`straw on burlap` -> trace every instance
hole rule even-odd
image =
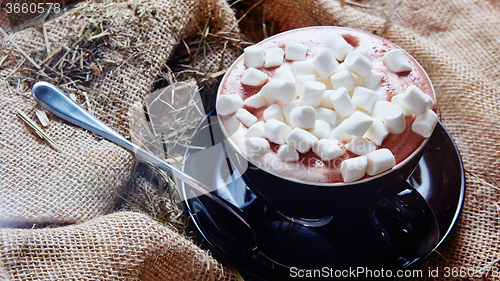
[[[8,84],[17,63],[22,57],[7,40],[1,40],[0,56],[9,55],[0,71],[0,92],[2,96],[0,105],[4,111],[1,118],[0,148],[5,152],[0,155],[1,170],[0,183],[3,187],[0,191],[0,222],[56,222],[70,223],[84,221],[95,216],[108,213],[114,208],[126,182],[130,179],[135,163],[130,153],[81,129],[71,126],[55,117],[46,131],[61,147],[61,151],[57,152],[36,136],[16,114],[16,110],[31,112],[35,102],[29,96],[29,89],[18,89]],[[66,43],[91,21],[92,17],[107,17],[103,30],[114,32],[123,37],[132,34],[128,48],[120,48],[109,42],[103,42],[103,60],[116,62],[113,69],[101,75],[95,75],[89,86],[90,111],[106,123],[123,134],[128,135],[130,114],[136,109],[141,109],[144,96],[152,91],[153,86],[174,48],[181,39],[202,29],[208,17],[216,21],[220,30],[228,29],[234,25],[235,20],[224,1],[168,1],[149,3],[131,1],[112,5],[105,3],[87,5],[47,25],[48,39],[54,49]],[[45,47],[42,32],[32,29],[12,35],[13,39],[25,50]],[[61,86],[65,91],[74,92],[71,83],[66,86]],[[147,17],[139,18],[137,13],[145,13]],[[231,62],[231,55],[229,51],[227,56]],[[32,67],[27,63],[22,67]]]
[[[129,120],[136,109],[141,110],[144,97],[151,92],[175,46],[184,38],[202,31],[209,18],[212,33],[228,31],[235,25],[236,19],[225,1],[216,0],[196,1],[131,1],[122,2],[106,1],[98,3],[88,3],[45,25],[50,49],[56,52],[56,60],[43,66],[48,78],[27,61],[18,65],[24,58],[6,38],[0,38],[0,58],[7,57],[0,69],[0,129],[0,225],[12,227],[0,231],[0,280],[3,275],[15,280],[37,280],[41,279],[64,280],[104,280],[231,280],[231,273],[182,235],[140,213],[118,212],[104,217],[117,209],[134,209],[130,206],[118,207],[119,200],[136,198],[128,193],[138,189],[133,186],[148,186],[140,180],[131,182],[136,165],[135,157],[129,152],[105,140],[49,114],[51,124],[43,130],[61,147],[60,152],[53,149],[16,115],[19,109],[36,120],[33,110],[35,103],[30,96],[30,88],[35,79],[48,80],[59,85],[65,91],[85,98],[82,104],[101,120],[124,135],[129,135]],[[31,29],[11,34],[11,38],[24,50],[40,64],[45,58],[45,37],[41,29]],[[87,63],[87,57],[95,65],[87,80],[59,70],[67,69],[79,71],[77,64],[74,68],[55,64],[59,58],[67,66],[71,56],[80,56]],[[227,66],[236,57],[237,51],[229,46],[225,53],[226,62],[222,66]],[[177,207],[160,200],[162,215],[167,215]],[[208,67],[220,60],[221,52],[208,53]],[[88,50],[75,50],[83,33]],[[135,203],[141,212],[150,211]],[[58,228],[37,228],[52,224]],[[72,84],[69,77],[81,81]],[[231,31],[238,32],[237,26]],[[82,223],[69,226],[60,225]]]
[[[407,1],[401,2],[383,36],[404,48],[419,61],[428,73],[435,87],[441,119],[454,138],[461,152],[467,172],[467,190],[464,208],[455,232],[439,250],[441,255],[435,254],[418,268],[427,272],[428,267],[480,268],[500,257],[500,247],[498,229],[499,212],[496,203],[500,198],[500,192],[494,188],[500,178],[496,168],[500,165],[499,70],[497,63],[500,58],[500,5],[495,0],[485,1],[448,0],[432,1]],[[47,131],[59,142],[66,144],[62,152],[56,153],[30,131],[15,115],[15,109],[29,110],[33,105],[32,101],[10,92],[8,86],[0,83],[3,108],[0,139],[1,166],[2,221],[35,221],[74,222],[87,220],[111,211],[124,183],[131,175],[133,161],[129,154],[104,141],[55,119]],[[147,279],[144,274],[158,274],[174,268],[173,276],[183,276],[192,270],[195,260],[200,274],[205,273],[206,265],[202,265],[200,252],[190,257],[182,256],[174,241],[183,241],[164,227],[141,215],[133,213],[117,213],[77,225],[51,229],[3,229],[1,238],[0,274],[17,280],[46,273],[46,279],[78,276],[78,272],[89,272],[88,279],[114,279],[99,272],[131,273],[126,279]],[[132,59],[113,74],[93,80],[93,89],[104,90],[103,96],[117,96],[125,100],[115,100],[113,104],[96,101],[94,112],[115,128],[125,132],[127,124],[118,117],[106,115],[109,110],[138,103],[148,90],[173,47],[182,38],[204,23],[209,16],[217,16],[220,7],[228,8],[223,2],[188,1],[178,5],[166,1],[154,4],[159,14],[146,29],[138,26],[143,23],[134,20],[118,25],[119,21],[135,15],[122,6],[120,13],[112,13],[109,17],[117,26],[127,26],[160,46],[147,55],[151,60],[147,63]],[[265,20],[276,23],[275,32],[311,25],[333,25],[346,26],[380,34],[389,13],[399,1],[358,1],[376,8],[368,8],[326,0],[275,0],[262,2],[260,8],[265,8]],[[8,43],[0,40],[0,47],[9,51],[9,65],[0,68],[0,78],[7,77],[19,57]],[[13,37],[25,47],[43,46],[42,36],[35,31],[25,31],[24,35],[37,35],[33,38],[24,39],[20,34]],[[65,38],[65,34],[79,32],[61,24],[58,30],[51,33],[52,38]],[[39,186],[52,186],[63,196],[45,194]],[[89,149],[98,150],[93,159],[75,152]],[[103,185],[96,184],[89,175],[97,170]],[[172,267],[170,258],[158,259],[158,253],[179,261],[179,267]],[[67,175],[77,167],[86,175]],[[57,257],[74,257],[64,268],[64,260]],[[495,279],[491,277],[486,278],[483,273],[476,274],[476,279]],[[110,254],[105,258],[93,255],[104,251]],[[154,244],[149,237],[162,240],[164,244]],[[199,280],[191,277],[171,278],[175,280]],[[72,202],[57,210],[59,202]],[[95,247],[96,237],[106,238]],[[72,17],[64,17],[63,23],[71,23]],[[9,205],[2,204],[8,194]],[[137,259],[127,259],[127,255],[141,257]],[[127,53],[123,53],[121,59],[128,59]],[[112,159],[98,157],[103,153]],[[180,15],[167,17],[167,12]],[[179,254],[168,256],[169,250]],[[44,215],[32,212],[40,209]],[[165,238],[159,233],[170,233]],[[48,178],[59,179],[47,182]],[[6,209],[14,215],[4,213]]]

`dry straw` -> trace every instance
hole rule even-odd
[[[150,54],[155,52],[156,47],[141,39],[140,30],[149,30],[156,12],[155,8],[147,3],[139,1],[97,3],[87,2],[71,11],[71,15],[61,19],[69,25],[80,27],[61,40],[50,39],[61,30],[60,24],[48,23],[39,27],[43,40],[43,47],[33,47],[29,44],[18,44],[12,36],[1,30],[3,36],[15,49],[21,55],[7,54],[0,55],[0,68],[7,61],[10,72],[2,77],[9,92],[15,95],[22,96],[33,105],[29,92],[35,81],[43,80],[57,85],[89,111],[100,114],[97,107],[102,103],[113,104],[121,97],[103,95],[92,86],[104,76],[115,73],[119,75],[124,70],[131,68],[130,64],[153,64]],[[231,62],[242,49],[238,30],[220,29],[229,24],[220,20],[232,16],[223,14],[232,12],[227,9],[209,11],[221,14],[208,18],[202,30],[183,39],[184,44],[170,55],[172,60],[157,74],[158,79],[152,90],[161,89],[180,80],[194,80],[201,90],[205,105],[200,102],[183,102],[187,105],[179,108],[177,103],[171,103],[172,110],[178,115],[195,113],[199,116],[205,116],[204,106],[210,109],[214,90],[218,82]],[[186,236],[193,235],[186,232],[187,219],[184,215],[177,180],[163,171],[141,164],[137,170],[125,193],[115,193],[122,200],[116,207],[117,211],[132,210],[143,213]],[[150,110],[151,105],[144,107],[144,118],[139,119],[140,126],[128,130],[130,136],[146,148],[163,157],[170,162],[179,164],[182,160],[182,154],[170,154],[176,147],[179,151],[191,147],[189,137],[193,129],[197,127],[200,120],[176,120],[175,128],[166,134],[158,131],[150,121],[154,119]],[[26,115],[19,107],[16,112],[22,120],[50,145],[61,151],[50,134],[54,126],[58,126],[59,120],[36,107]],[[134,11],[131,24],[124,24],[118,28],[110,24],[110,13],[114,8]],[[123,124],[132,124],[129,115],[123,115],[124,108],[110,106],[105,114],[98,116],[103,119],[110,118]],[[206,259],[210,279],[220,276],[220,266],[214,266],[212,257]],[[191,99],[194,101],[194,96],[177,94],[183,91],[178,88],[171,92],[173,100]],[[125,59],[117,59],[109,50],[121,53]],[[36,224],[37,229],[44,228],[45,223]],[[72,149],[66,145],[61,149],[65,152]],[[30,239],[24,238],[23,245],[28,244]],[[96,177],[101,178],[97,170]],[[175,73],[170,67],[176,68]],[[122,133],[128,132],[122,129]],[[188,55],[182,54],[187,51]]]

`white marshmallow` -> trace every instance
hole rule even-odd
[[[394,49],[389,51],[385,54],[384,55],[382,59],[385,65],[392,71],[397,73],[402,72],[411,71],[412,69],[410,64],[406,56],[402,50],[398,49]]]
[[[287,138],[291,131],[291,127],[284,123],[280,121],[273,119],[271,119],[265,123],[265,133],[266,137],[268,140],[277,144],[284,144]]]
[[[307,60],[303,61],[297,61],[292,64],[292,72],[293,72],[295,76],[306,75],[312,75],[310,74],[318,75],[314,65],[311,60]]]
[[[313,81],[318,81],[318,79],[316,75],[312,74],[308,75],[300,75],[295,77],[295,83],[297,92],[297,96],[301,96],[300,95],[302,92],[303,87],[306,82]]]
[[[375,144],[368,140],[364,138],[358,137],[354,137],[349,143],[345,145],[346,149],[358,155],[365,155],[376,150],[378,148]]]
[[[424,113],[418,116],[417,117],[414,121],[412,125],[412,130],[426,138],[430,137],[431,136],[438,121],[438,117],[434,111],[430,109],[427,109]]]
[[[346,118],[348,116],[353,113],[356,108],[356,106],[349,95],[347,89],[342,87],[334,91],[330,96],[331,101],[334,109],[342,118]]]
[[[429,105],[432,101],[430,97],[417,87],[411,84],[406,90],[403,97],[401,99],[401,104],[405,107],[410,110],[414,113],[418,115],[423,113],[427,109]]]
[[[334,55],[339,61],[343,61],[348,53],[354,48],[341,36],[339,35],[335,35],[328,41],[327,46]]]
[[[261,156],[268,152],[270,149],[270,145],[269,143],[266,139],[262,138],[254,137],[250,137],[245,139],[245,145],[246,149],[247,157],[251,159],[257,156]]]
[[[280,101],[289,102],[294,100],[296,96],[296,88],[295,83],[285,80],[276,79],[269,82],[269,90],[271,93],[273,99]]]
[[[322,107],[330,109],[332,109],[334,108],[332,102],[330,98],[330,95],[335,91],[331,90],[326,90],[321,101],[319,106]]]
[[[243,85],[254,86],[260,86],[264,84],[265,84],[268,79],[268,75],[259,70],[251,67],[245,70],[242,75],[241,82]]]
[[[357,88],[356,86],[353,92],[352,99],[357,108],[362,110],[370,114],[372,113],[374,105],[377,100],[378,96],[377,92],[374,91],[367,88],[362,87],[358,86]]]
[[[275,67],[279,66],[283,64],[284,54],[284,50],[280,48],[276,47],[277,48],[271,48],[266,50],[265,53],[265,62],[264,64],[266,68]]]
[[[260,108],[268,104],[266,100],[262,94],[262,92],[259,92],[249,97],[244,101],[244,105],[255,108]]]
[[[293,101],[292,101],[283,105],[282,108],[282,112],[285,118],[285,120],[289,125],[290,123],[290,113],[292,109],[302,106],[299,100],[295,100]]]
[[[434,103],[432,99],[430,99],[427,105],[426,109],[433,109],[434,105]]]
[[[326,86],[323,83],[315,81],[308,81],[303,85],[301,94],[299,99],[302,105],[306,106],[305,105],[313,107],[318,107],[321,102],[321,101],[326,90]]]
[[[285,162],[291,161],[295,161],[299,160],[299,155],[297,151],[292,146],[285,144],[283,144],[278,148],[277,153],[278,157]]]
[[[302,44],[296,42],[290,41],[289,41],[285,43],[285,56],[287,60],[301,61],[306,59],[306,55],[308,50],[308,47]]]
[[[257,117],[245,109],[241,108],[236,111],[235,116],[239,120],[246,126],[249,127],[251,126],[258,121]]]
[[[345,122],[343,128],[345,133],[349,134],[354,136],[361,137],[366,133],[371,126],[373,122],[373,118],[370,116],[360,111],[355,111]]]
[[[239,96],[233,95],[219,95],[217,99],[216,106],[217,113],[220,115],[230,115],[234,113],[243,106],[243,102],[241,98]]]
[[[320,140],[312,147],[313,152],[319,156],[322,160],[329,161],[334,159],[342,155],[343,155],[343,151],[338,145],[338,144],[331,140],[325,138]]]
[[[346,70],[348,70],[345,66],[344,62],[343,62],[341,63],[340,63],[338,68],[336,69],[335,73]]]
[[[336,126],[340,121],[336,112],[330,109],[319,107],[320,108],[316,108],[316,117],[318,120],[322,120],[326,121],[329,125],[334,126]]]
[[[390,169],[395,166],[396,162],[394,156],[390,150],[385,148],[383,148],[366,154],[367,160],[367,166],[366,173],[371,176],[376,175]]]
[[[244,126],[243,125],[234,115],[229,115],[231,116],[221,116],[222,121],[223,119],[225,129],[227,133],[228,136],[231,136],[237,131]]]
[[[324,84],[325,84],[326,88],[326,90],[333,90],[333,88],[330,78],[326,78],[328,79],[318,79],[318,81]]]
[[[355,86],[355,80],[353,76],[349,70],[344,70],[336,73],[331,76],[330,79],[333,89],[336,90],[342,87],[346,88],[349,92],[353,91]]]
[[[263,117],[266,122],[270,120],[275,119],[282,122],[285,122],[281,107],[277,104],[273,104],[268,107],[268,108],[264,110],[263,115]]]
[[[359,53],[368,59],[371,60],[371,59],[367,50],[363,49],[356,49],[356,53],[357,52]]]
[[[404,106],[402,105],[401,101],[404,96],[404,94],[399,94],[392,97],[391,102],[395,104],[400,106],[402,110],[404,115],[407,116],[411,116],[413,113],[408,109]]]
[[[265,58],[264,53],[264,48],[260,46],[254,45],[252,46],[246,47],[244,50],[244,63],[246,67],[252,67],[257,68],[263,66]]]
[[[402,133],[405,129],[406,128],[406,124],[405,117],[401,108],[401,107],[395,104],[393,104],[386,106],[382,115],[383,119],[383,121],[388,128],[391,133],[398,134]]]
[[[386,126],[381,120],[374,118],[372,125],[364,135],[363,137],[369,140],[378,146],[380,146],[385,138],[388,136],[389,132],[388,128]]]
[[[317,119],[313,127],[309,129],[309,132],[316,136],[319,139],[329,138],[330,136],[331,130],[331,126],[326,121],[319,119]]]
[[[267,102],[267,103],[272,104],[276,102],[276,101],[272,96],[272,92],[270,90],[269,83],[263,86],[259,92],[264,98]]]
[[[293,108],[290,112],[289,119],[291,126],[295,127],[299,127],[304,129],[308,129],[313,127],[316,121],[316,112],[314,108],[310,106],[299,106],[301,107]]]
[[[246,135],[247,139],[249,137],[257,137],[264,138],[266,137],[265,132],[265,122],[263,121],[259,121],[257,122],[248,128]]]
[[[331,131],[330,138],[337,141],[343,141],[347,142],[351,140],[353,137],[353,136],[346,133],[345,133],[344,129],[344,125],[347,119],[343,121],[336,127]]]
[[[279,79],[293,82],[295,81],[295,77],[290,66],[287,64],[285,64],[276,69],[273,79]]]
[[[384,75],[383,74],[372,70],[367,76],[362,79],[359,85],[366,88],[373,90],[375,90],[381,86],[381,82],[384,77]]]
[[[318,138],[309,132],[303,129],[299,128],[294,128],[287,137],[286,142],[288,144],[295,148],[298,152],[303,153],[305,153],[310,150],[312,146],[313,146],[318,142]]]
[[[329,49],[323,49],[314,56],[313,61],[315,68],[319,75],[322,79],[326,79],[332,74],[335,72],[339,65],[338,61],[337,60]]]
[[[360,53],[355,51],[353,51],[348,54],[345,59],[344,62],[345,67],[351,71],[354,74],[359,77],[365,77],[371,72],[372,68],[372,64],[370,60]]]
[[[383,114],[386,106],[391,105],[391,102],[384,100],[382,101],[376,101],[373,107],[372,114],[371,116],[376,119],[383,121]]]
[[[365,175],[367,166],[367,157],[365,156],[359,156],[359,157],[347,159],[342,162],[341,165],[341,172],[344,182],[352,182],[356,180],[360,179]]]

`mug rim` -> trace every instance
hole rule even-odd
[[[268,173],[273,176],[279,177],[284,180],[294,182],[303,185],[307,185],[321,187],[333,187],[352,186],[369,182],[380,178],[404,166],[420,153],[428,142],[429,138],[425,138],[419,146],[410,155],[390,169],[376,175],[350,182],[309,182],[302,180],[291,178],[272,172],[267,169],[260,167],[244,156],[239,147],[235,145],[233,141],[228,134],[219,114],[217,112],[217,119],[226,141],[230,144],[232,149],[250,163],[256,167],[261,171]],[[352,28],[336,26],[308,26],[310,27],[305,27],[293,29],[278,33],[254,44],[257,45],[273,39],[284,34],[299,30],[323,28],[328,29],[340,29],[363,33],[371,36],[375,36],[384,41],[388,42],[397,47],[408,55],[418,65],[425,75],[430,84],[433,96],[437,105],[437,100],[434,87],[427,73],[420,63],[404,49],[398,45],[380,36]],[[216,99],[221,95],[221,90],[229,74],[236,64],[244,58],[243,52],[230,66],[227,70],[222,79],[217,90]]]

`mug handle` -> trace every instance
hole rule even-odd
[[[383,240],[408,262],[422,257],[433,251],[439,240],[439,229],[437,220],[431,207],[421,194],[405,180],[400,178],[392,183],[377,190],[374,195],[373,205],[370,212],[370,218],[375,228],[381,235]]]

